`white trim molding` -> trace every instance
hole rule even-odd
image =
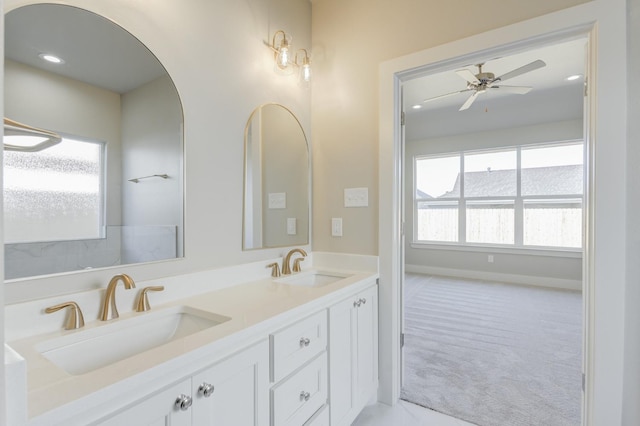
[[[548,277],[542,277],[526,275],[501,273],[497,272],[457,269],[419,265],[405,264],[405,271],[408,272],[432,275],[481,280],[523,285],[569,290],[582,290],[582,281],[576,280]]]

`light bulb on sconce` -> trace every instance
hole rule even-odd
[[[279,30],[274,33],[270,47],[274,53],[274,68],[277,74],[288,75],[293,73],[295,67],[299,68],[298,81],[301,86],[308,87],[311,79],[311,70],[309,54],[306,49],[299,49],[294,53],[291,41],[291,36],[287,34],[282,30]]]
[[[311,70],[310,61],[308,53],[306,49],[300,49],[296,52],[295,63],[300,69],[299,72],[299,79],[298,81],[300,85],[307,87],[309,86],[311,78]],[[301,58],[301,63],[299,63],[299,53]]]
[[[281,74],[291,74],[293,71],[293,64],[291,61],[291,37],[287,35],[283,30],[277,30],[273,37],[271,48],[274,50],[275,56],[275,70]]]

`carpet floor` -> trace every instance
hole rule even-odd
[[[408,401],[481,426],[576,426],[581,422],[582,303],[580,292],[412,274],[406,274],[404,286],[405,345],[403,354],[404,376],[401,398]]]

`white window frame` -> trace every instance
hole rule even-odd
[[[545,195],[532,195],[522,196],[521,191],[521,153],[523,149],[548,147],[577,144],[581,143],[584,148],[584,140],[574,140],[528,144],[477,150],[463,150],[431,155],[414,155],[413,160],[413,233],[411,247],[416,248],[442,249],[472,251],[482,251],[490,248],[495,252],[513,253],[513,252],[544,255],[559,255],[573,257],[580,257],[584,247],[584,235],[581,242],[581,247],[569,247],[524,245],[524,205],[526,201],[537,201],[561,200],[573,203],[579,200],[584,210],[584,175],[583,179],[583,193],[579,194]],[[471,154],[511,151],[516,150],[516,194],[512,196],[498,196],[464,197],[464,175],[465,171],[464,156]],[[512,202],[514,206],[514,244],[470,243],[466,241],[467,202],[499,203]],[[447,157],[457,155],[460,161],[460,197],[450,197],[434,199],[421,198],[417,197],[417,164],[419,160]],[[458,201],[458,241],[454,242],[426,240],[418,240],[418,205],[422,202],[427,202],[432,204],[453,202]]]

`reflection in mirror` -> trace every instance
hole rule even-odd
[[[101,16],[76,7],[50,4],[37,4],[16,8],[5,15],[5,115],[12,120],[60,134],[62,142],[36,152],[4,151],[5,280],[181,257],[183,252],[183,161],[182,108],[176,88],[163,66],[143,44],[122,28]],[[46,61],[47,55],[56,55],[58,63]]]
[[[278,104],[267,104],[259,107],[254,111],[248,121],[245,131],[245,159],[243,245],[244,250],[309,244],[309,156],[306,138],[300,123],[290,110]]]

